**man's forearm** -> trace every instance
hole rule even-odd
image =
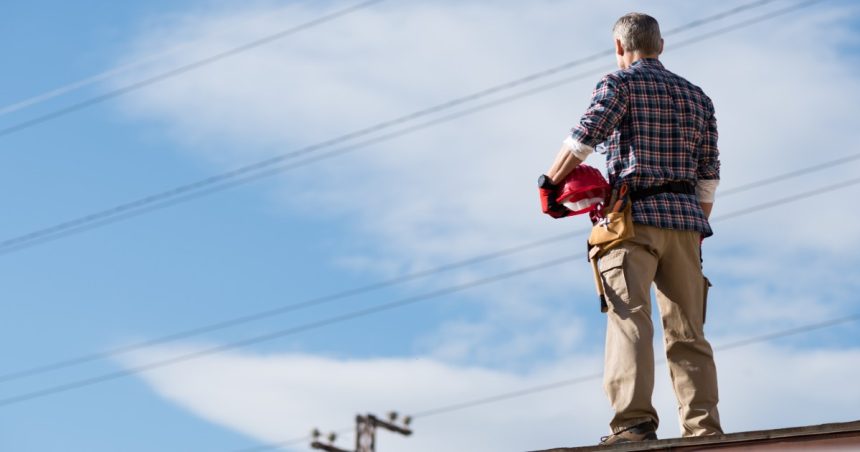
[[[567,146],[563,145],[560,150],[553,164],[546,174],[547,176],[553,184],[558,184],[565,180],[563,179],[578,165],[583,162],[573,154]]]
[[[704,214],[707,220],[709,218],[713,207],[713,202],[700,202],[701,207]]]

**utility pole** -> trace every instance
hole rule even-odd
[[[334,445],[337,437],[336,433],[330,433],[327,437],[329,443],[323,443],[318,440],[322,435],[318,429],[312,430],[312,438],[311,447],[329,452],[376,452],[376,430],[380,427],[393,432],[408,436],[413,433],[409,427],[411,423],[411,417],[407,416],[402,419],[402,426],[396,424],[398,417],[397,412],[391,412],[388,416],[388,421],[382,420],[371,414],[356,416],[356,445],[354,451],[339,448]]]

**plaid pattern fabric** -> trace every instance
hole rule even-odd
[[[625,181],[633,190],[660,185],[672,181],[686,181],[695,185],[699,179],[719,179],[719,155],[717,147],[717,131],[713,104],[700,88],[668,70],[656,59],[642,59],[633,63],[629,68],[608,74],[598,83],[593,93],[591,104],[571,133],[572,138],[607,155],[607,166],[610,184],[616,187]],[[699,231],[708,237],[713,233],[695,195],[663,193],[633,203],[633,222],[662,228]]]

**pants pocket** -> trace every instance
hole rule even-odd
[[[627,252],[623,249],[616,249],[611,251],[599,259],[598,266],[601,276],[606,294],[607,299],[611,304],[617,305],[618,301],[628,305],[630,298],[624,268],[624,263]]]

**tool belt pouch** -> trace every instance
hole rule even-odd
[[[600,310],[605,314],[608,310],[605,291],[596,261],[610,250],[634,236],[631,207],[629,201],[623,210],[616,212],[609,212],[606,217],[593,227],[588,242],[588,256],[591,261],[600,302]]]
[[[592,247],[597,247],[600,251],[596,253],[598,257],[607,251],[617,246],[622,242],[631,238],[634,236],[631,207],[631,203],[627,202],[624,209],[618,212],[610,212],[606,214],[606,218],[594,226],[593,226],[587,243]]]

